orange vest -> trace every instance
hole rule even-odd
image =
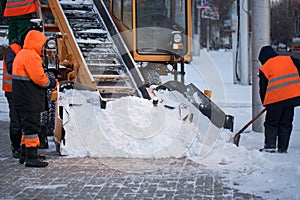
[[[262,65],[260,69],[264,74],[268,80],[268,84],[263,104],[264,106],[266,105],[300,96],[300,80],[299,73],[290,56],[277,56],[270,59],[263,65]]]
[[[11,48],[13,52],[14,52],[16,56],[17,54],[21,49],[21,46],[19,44],[13,43],[6,49],[3,59],[3,77],[2,90],[6,92],[12,92],[12,74],[9,74],[7,70],[6,61],[6,53],[8,48]]]
[[[7,17],[14,16],[18,16],[35,12],[39,6],[39,1],[37,0],[25,0],[19,1],[11,0],[7,0],[7,1],[4,12],[4,16]]]

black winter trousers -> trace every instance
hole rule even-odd
[[[293,125],[294,112],[294,108],[295,107],[291,106],[290,107],[276,108],[267,108],[266,118],[264,123],[265,131],[265,148],[276,148],[276,142],[278,139],[277,148],[280,150],[287,150],[289,145],[290,136],[292,131]]]
[[[12,93],[8,92],[5,92],[5,96],[7,99],[9,107],[9,114],[10,122],[9,129],[10,133],[9,134],[10,136],[11,146],[16,149],[20,148],[21,139],[22,135],[21,126],[19,119],[15,110],[12,105]]]
[[[41,131],[40,116],[40,112],[36,112],[20,110],[16,109],[17,114],[19,118],[22,129],[23,134],[30,137],[31,136],[35,138],[38,138],[38,135]]]

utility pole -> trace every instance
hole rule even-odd
[[[192,1],[193,3],[193,8],[193,25],[192,30],[193,28],[193,52],[193,56],[200,56],[200,47],[201,49],[200,40],[201,37],[200,32],[200,20],[201,20],[199,16],[200,9],[197,8],[197,3],[196,1]]]
[[[248,5],[248,0],[242,0],[244,1],[240,1],[240,28],[240,49],[239,47],[240,55],[240,73],[241,71],[240,78],[240,83],[243,85],[249,85],[250,83],[249,78],[250,80],[250,75],[249,70],[250,72],[249,47],[249,17],[248,12],[249,14]]]
[[[207,28],[206,26],[207,37],[206,35],[207,42],[206,43],[207,47],[207,51],[211,50],[210,49],[210,19],[208,19],[206,20]]]
[[[259,93],[259,79],[258,74],[261,64],[258,59],[259,54],[261,47],[266,45],[270,45],[270,0],[252,0],[252,58],[252,116],[254,116],[260,112],[263,108],[260,98]],[[253,131],[262,132],[264,131],[263,125],[264,119],[265,118],[261,117],[253,123],[252,127]]]
[[[235,13],[236,19],[236,29],[232,34],[232,40],[233,58],[233,83],[235,84],[240,83],[240,77],[239,79],[240,74],[238,68],[238,66],[240,62],[239,56],[240,36],[239,38],[240,30],[240,10],[239,6],[240,4],[240,0],[236,0],[236,15]]]

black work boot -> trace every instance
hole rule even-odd
[[[278,149],[277,152],[280,153],[287,153],[287,150],[285,149]]]
[[[22,144],[20,154],[19,162],[20,164],[24,164],[25,160],[25,154],[26,148],[25,144]],[[45,160],[46,158],[46,156],[44,155],[38,155],[38,158],[42,159],[40,160]]]
[[[47,127],[45,126],[41,126],[41,131],[38,135],[40,141],[40,145],[39,148],[42,149],[47,149],[49,148],[48,144],[47,133]]]
[[[25,167],[44,167],[48,166],[48,163],[46,162],[44,162],[39,158],[38,153],[38,149],[35,147],[27,147],[26,150],[26,156],[25,163]]]
[[[25,154],[26,148],[25,144],[22,144],[21,147],[20,155],[19,162],[20,164],[24,164],[25,160]]]
[[[20,147],[16,148],[17,147],[11,147],[12,151],[12,153],[13,157],[18,159],[19,157],[20,159]]]

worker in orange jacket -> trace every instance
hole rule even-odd
[[[5,96],[7,99],[9,107],[9,113],[10,123],[9,132],[11,144],[12,154],[14,158],[19,158],[20,156],[20,152],[21,136],[22,136],[20,124],[18,120],[18,118],[12,104],[12,69],[13,61],[15,57],[22,48],[22,43],[19,39],[15,39],[7,48],[4,53],[3,62],[3,74],[2,85],[2,89],[5,93]]]
[[[40,5],[38,0],[21,0],[17,1],[13,0],[7,0],[3,15],[8,18],[8,26],[9,24],[8,37],[9,43],[10,43],[16,38],[21,39],[21,36],[25,33],[28,28],[30,24],[30,19],[36,16],[36,12]],[[3,1],[5,0],[0,0]]]
[[[42,65],[43,61],[41,57],[43,46],[46,41],[46,36],[38,30],[32,30],[27,33],[22,50],[17,55],[13,63],[12,92],[14,109],[15,109],[20,120],[23,133],[22,140],[26,147],[25,152],[26,157],[25,162],[25,167],[45,167],[49,164],[41,160],[38,155],[38,147],[40,143],[38,135],[41,130],[40,123],[40,113],[45,110],[45,101],[46,89],[51,88],[56,88],[58,83],[54,78],[48,78],[45,73]]]
[[[261,49],[259,56],[259,59],[262,65],[259,70],[259,83],[261,100],[266,109],[266,116],[264,124],[265,130],[265,141],[264,148],[259,151],[265,152],[276,152],[276,148],[278,153],[287,153],[291,133],[293,128],[294,108],[300,104],[300,60],[290,56],[278,56],[271,46],[266,46]]]

